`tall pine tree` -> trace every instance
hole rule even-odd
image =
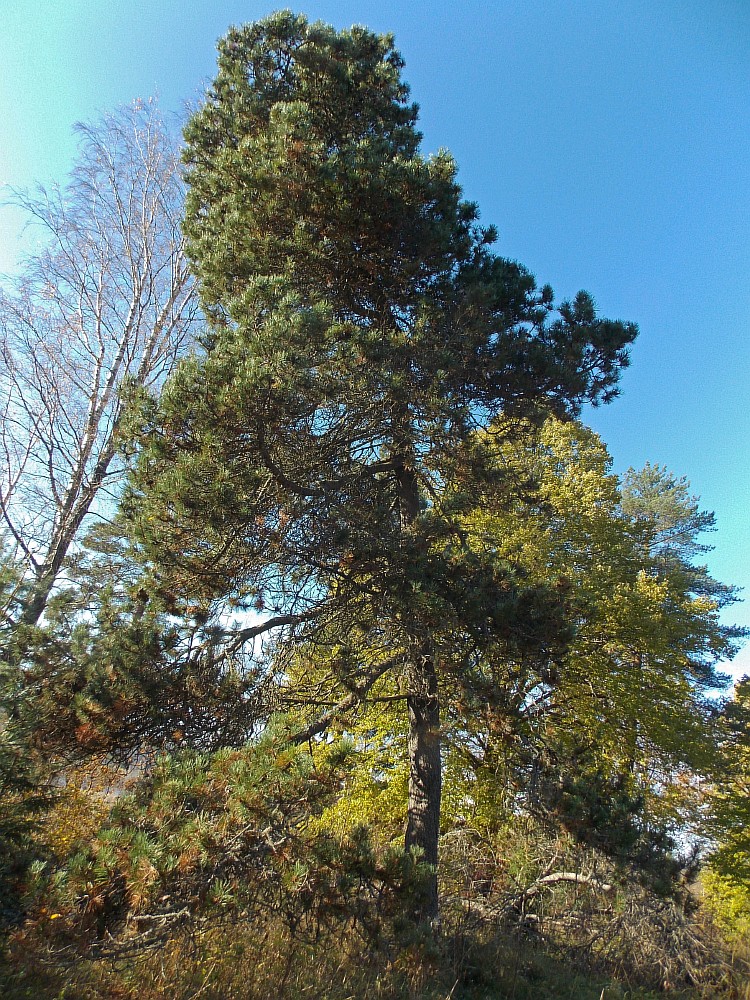
[[[154,588],[169,605],[211,625],[212,655],[229,657],[265,632],[274,639],[276,676],[283,673],[283,653],[324,646],[341,698],[322,712],[319,676],[303,695],[310,708],[299,739],[323,731],[333,712],[354,707],[387,672],[407,703],[410,770],[405,846],[437,865],[441,785],[440,686],[446,672],[459,670],[467,649],[506,635],[541,647],[556,642],[540,601],[521,602],[507,570],[471,549],[457,519],[462,501],[474,504],[493,476],[477,431],[503,412],[507,434],[515,417],[575,416],[583,403],[611,400],[636,327],[599,318],[585,292],[555,309],[550,287],[538,288],[527,269],[492,252],[495,230],[480,228],[476,206],[462,199],[454,162],[446,152],[425,158],[392,38],[357,27],[342,32],[285,11],[231,32],[220,44],[217,79],[186,129],[189,190],[185,228],[210,327],[204,356],[186,363],[142,417],[140,462],[128,502],[136,533],[155,563]],[[437,916],[437,882],[431,878],[416,917],[429,920]],[[231,622],[232,610],[253,609],[258,618]],[[464,485],[444,502],[446,481]],[[561,615],[549,597],[550,621]],[[524,613],[538,620],[517,628]]]

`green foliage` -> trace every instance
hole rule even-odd
[[[685,776],[717,773],[716,705],[706,695],[723,684],[714,664],[733,655],[741,630],[721,624],[718,613],[733,595],[692,562],[693,555],[704,550],[696,535],[713,522],[687,493],[685,484],[654,468],[627,475],[620,490],[606,449],[593,432],[576,424],[551,421],[510,445],[500,444],[496,460],[517,479],[523,476],[537,484],[535,504],[512,498],[503,505],[484,505],[466,519],[467,529],[504,559],[525,572],[528,585],[543,584],[566,596],[574,631],[567,650],[554,658],[535,660],[526,656],[480,666],[488,678],[473,715],[482,725],[476,735],[485,757],[510,761],[524,770],[507,780],[527,796],[547,789],[550,780],[601,780],[613,790],[620,781],[636,799],[645,794],[649,810],[676,824],[688,820],[670,789],[686,790]]]
[[[12,558],[4,544],[0,550],[0,926],[17,920],[22,913],[26,878],[33,863],[45,853],[43,845],[37,836],[41,817],[53,800],[49,774],[29,744],[28,733],[19,719],[23,698],[21,678],[17,664],[17,649],[18,637],[15,627],[16,614],[22,605],[25,589],[22,570]]]
[[[48,853],[39,832],[43,815],[55,798],[49,776],[36,756],[31,753],[27,742],[14,724],[3,721],[0,725],[0,929],[22,917],[28,876],[33,865]]]
[[[55,968],[54,951],[67,938],[57,930],[64,918],[48,911],[17,937],[13,946],[14,972],[0,973],[4,996],[70,997],[139,996],[145,1000],[187,1000],[199,990],[211,997],[241,1000],[318,995],[334,1000],[364,997],[442,1000],[451,993],[466,1000],[561,998],[652,998],[667,992],[691,1000],[742,996],[741,965],[734,967],[713,929],[694,912],[631,884],[612,884],[612,868],[593,851],[581,852],[571,837],[548,838],[540,828],[520,823],[506,829],[491,843],[465,828],[446,838],[443,851],[443,933],[431,940],[402,925],[396,934],[384,919],[375,940],[345,908],[327,908],[328,919],[311,934],[305,921],[292,928],[285,911],[238,911],[226,897],[224,882],[200,903],[200,917],[187,925],[172,924],[157,950],[132,948],[133,936],[122,941],[113,963],[100,956],[113,946],[106,937],[73,963],[67,950]],[[543,881],[563,870],[569,881]],[[254,874],[264,879],[264,868]]]
[[[183,745],[207,749],[244,741],[258,720],[248,702],[259,676],[243,671],[240,659],[215,656],[196,620],[186,622],[169,614],[162,602],[145,592],[137,550],[131,548],[115,523],[92,529],[68,568],[71,581],[50,599],[43,623],[24,630],[22,701],[19,711],[35,741],[60,760],[77,761],[107,754],[126,763],[135,755]]]
[[[457,571],[439,590],[448,600],[441,608],[441,633],[451,635],[451,657],[440,680],[444,711],[443,831],[465,823],[489,836],[531,814],[553,831],[563,829],[616,862],[623,874],[667,894],[694,878],[695,856],[679,854],[675,839],[687,830],[700,834],[704,826],[699,782],[717,777],[722,765],[717,744],[716,705],[704,693],[707,684],[720,684],[712,669],[716,660],[731,655],[739,631],[718,621],[719,601],[705,592],[729,592],[691,562],[691,554],[703,551],[695,536],[708,522],[682,484],[660,471],[648,470],[649,491],[642,490],[637,514],[631,503],[636,473],[629,474],[621,492],[605,447],[591,431],[577,424],[552,421],[507,441],[500,426],[489,443],[510,484],[527,483],[522,492],[486,491],[464,523],[475,565],[495,559],[494,585],[474,593],[482,610],[474,619],[466,607],[452,620],[460,578],[460,550],[452,556]],[[404,692],[385,678],[370,688],[369,707],[341,724],[355,743],[354,765],[344,798],[325,815],[333,825],[350,812],[394,835],[407,799],[407,730],[399,708]],[[290,685],[306,682],[319,691],[336,682],[330,659],[312,650],[291,670]],[[493,644],[472,634],[504,607],[507,622],[526,623],[525,633],[515,640],[513,629],[493,629]],[[356,629],[349,635],[349,656],[360,657]],[[659,541],[668,531],[674,548],[668,561]],[[563,644],[565,618],[575,625]]]
[[[739,897],[750,890],[750,678],[744,677],[735,685],[733,700],[726,705],[722,719],[720,744],[723,757],[724,767],[709,796],[711,815],[708,826],[715,844],[711,859],[711,867],[716,872],[717,884],[723,880]]]
[[[366,828],[353,822],[336,836],[315,824],[315,818],[338,795],[345,759],[338,748],[317,750],[314,761],[308,752],[289,747],[283,737],[269,731],[258,741],[243,748],[207,755],[187,751],[162,758],[131,794],[123,795],[88,848],[70,859],[55,875],[55,905],[66,917],[54,926],[57,936],[70,935],[80,943],[118,934],[126,946],[161,943],[189,917],[200,922],[212,913],[229,913],[250,920],[264,920],[273,915],[302,936],[318,934],[330,923],[349,918],[376,941],[382,920],[389,915],[389,888],[407,886],[421,876],[399,852],[372,849]]]
[[[746,960],[750,960],[750,950],[747,945],[750,940],[750,889],[746,882],[739,880],[730,873],[722,874],[719,866],[712,864],[702,871],[700,881],[700,885],[705,903],[714,916],[724,935],[732,944],[744,947]]]
[[[462,202],[449,156],[422,159],[393,41],[358,28],[341,33],[285,13],[231,32],[220,46],[219,72],[208,99],[186,129],[189,190],[186,227],[204,301],[215,322],[206,358],[188,362],[166,388],[156,411],[144,415],[140,469],[129,505],[136,531],[174,591],[207,601],[228,595],[282,608],[334,592],[339,601],[361,598],[361,587],[343,568],[349,561],[362,566],[383,597],[379,616],[389,620],[414,593],[434,595],[427,579],[403,579],[421,550],[417,538],[407,549],[394,507],[403,488],[403,465],[414,468],[422,488],[464,459],[473,425],[502,408],[576,410],[582,401],[610,395],[635,328],[598,320],[584,295],[547,326],[552,301],[523,268],[491,254],[472,205]]]
[[[602,441],[574,420],[583,405],[612,399],[636,327],[599,318],[587,294],[555,307],[551,289],[490,249],[497,236],[462,197],[451,156],[424,157],[394,41],[361,28],[341,32],[285,11],[229,33],[221,43],[217,79],[186,130],[189,192],[185,230],[209,323],[201,352],[184,360],[157,399],[135,385],[125,392],[124,452],[135,468],[117,520],[94,529],[66,565],[68,584],[43,594],[44,616],[19,624],[25,580],[6,553],[0,561],[2,677],[0,889],[26,897],[32,916],[13,946],[91,958],[74,988],[142,992],[151,948],[174,967],[153,995],[306,995],[325,942],[333,996],[554,996],[548,950],[598,963],[632,985],[671,985],[675,972],[716,989],[730,983],[692,921],[692,858],[677,857],[675,833],[694,832],[706,801],[700,783],[714,782],[719,842],[706,890],[719,914],[740,914],[748,868],[746,686],[721,716],[710,695],[723,681],[716,668],[744,634],[718,620],[735,595],[697,562],[713,522],[682,481],[653,465],[617,480]],[[140,779],[112,807],[72,783],[45,822],[68,822],[70,836],[50,837],[44,869],[35,825],[55,766],[103,756],[140,765]],[[436,936],[438,842],[442,829],[445,937]],[[240,975],[220,949],[228,924],[237,924],[231,945],[257,976]],[[129,977],[108,985],[98,960],[131,961]],[[569,996],[600,990],[576,979],[563,985]]]
[[[614,778],[595,769],[586,770],[584,762],[577,759],[575,766],[550,787],[544,805],[556,823],[572,834],[578,843],[595,848],[616,862],[621,872],[632,872],[634,877],[662,896],[675,893],[678,879],[691,881],[695,874],[693,857],[687,860],[676,856],[676,843],[663,824],[645,814],[645,796],[627,787],[629,783],[624,775]]]

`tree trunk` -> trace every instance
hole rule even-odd
[[[440,711],[437,676],[428,638],[416,640],[414,653],[407,674],[407,686],[409,778],[405,849],[417,853],[421,861],[432,867],[419,896],[414,915],[418,922],[436,924],[439,917],[437,874],[442,785]],[[397,464],[396,474],[398,482],[402,531],[405,537],[413,536],[420,508],[420,499],[418,481],[411,462],[403,460]]]
[[[36,625],[41,617],[47,605],[57,574],[45,576],[34,584],[30,597],[25,603],[20,618],[20,623],[27,625]]]
[[[83,518],[81,516],[64,535],[62,532],[54,539],[44,560],[38,567],[36,578],[31,588],[29,595],[24,603],[20,617],[20,622],[26,625],[36,625],[44,612],[56,583],[64,561],[76,532]]]
[[[427,656],[412,665],[409,672],[407,702],[409,722],[408,750],[409,758],[409,776],[407,818],[405,845],[407,851],[416,850],[421,860],[431,866],[432,870],[421,892],[415,916],[420,922],[436,922],[439,915],[437,873],[442,783],[440,717],[437,678],[432,658]]]

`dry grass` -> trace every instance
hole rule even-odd
[[[294,933],[277,922],[266,926],[220,923],[180,933],[158,951],[111,960],[78,958],[66,964],[53,957],[43,936],[17,937],[10,962],[0,974],[0,994],[6,1000],[288,1000],[500,1000],[642,1000],[667,995],[684,1000],[719,998],[750,1000],[750,980],[727,974],[724,982],[687,983],[662,981],[660,991],[635,981],[632,968],[619,975],[602,960],[587,961],[550,943],[537,929],[491,925],[472,916],[449,914],[440,940],[416,937],[384,940],[374,950],[347,926],[314,941]]]

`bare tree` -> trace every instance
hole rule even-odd
[[[105,500],[115,496],[124,471],[117,455],[117,435],[123,414],[121,390],[126,380],[145,386],[159,384],[191,342],[198,315],[197,298],[185,255],[180,225],[184,195],[178,145],[164,125],[154,100],[136,102],[90,125],[77,125],[80,141],[79,157],[66,186],[16,194],[16,200],[45,231],[44,247],[29,258],[22,274],[0,297],[0,521],[17,548],[33,585],[22,618],[32,624],[42,615],[66,558],[88,517],[107,508]]]

